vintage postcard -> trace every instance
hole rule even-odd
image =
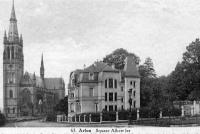
[[[70,133],[76,134],[81,133],[97,134],[110,133],[123,133],[127,134],[138,133],[197,133],[200,125],[200,39],[200,1],[194,0],[78,0],[0,0],[0,53],[1,57],[0,90],[0,134],[15,133],[45,133],[52,134],[61,133],[65,134]]]

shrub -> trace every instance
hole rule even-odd
[[[57,118],[55,114],[48,114],[46,117],[46,121],[51,121],[56,122],[56,120]]]
[[[6,119],[4,115],[0,113],[0,126],[1,126],[5,125],[6,121]]]
[[[116,119],[116,112],[103,112],[102,115],[102,120],[105,121],[115,121]]]

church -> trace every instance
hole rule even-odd
[[[53,107],[58,103],[60,99],[64,98],[65,94],[65,84],[63,78],[45,78],[45,69],[44,67],[43,54],[41,58],[40,76],[38,76],[34,73],[24,72],[24,68],[23,41],[22,34],[19,36],[18,32],[16,15],[15,14],[14,2],[13,2],[11,14],[10,18],[10,22],[8,34],[5,32],[3,40],[4,47],[3,56],[3,82],[4,112],[7,118],[14,118],[22,116],[34,116],[47,114],[53,112]]]

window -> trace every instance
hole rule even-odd
[[[107,111],[107,105],[105,105],[105,111]]]
[[[121,109],[122,111],[124,109],[122,104]]]
[[[109,105],[109,111],[113,111],[113,105]]]
[[[93,88],[90,88],[89,91],[89,95],[90,97],[93,96]]]
[[[94,80],[94,73],[89,73],[89,80]]]
[[[136,91],[133,92],[134,98],[136,94]]]
[[[11,54],[11,58],[14,59],[14,47],[12,45]]]
[[[121,102],[123,102],[123,96],[121,99]]]
[[[115,111],[117,111],[117,105],[115,105]]]
[[[105,81],[105,88],[107,88],[107,78]]]
[[[135,89],[136,85],[136,82],[134,81],[133,86]]]
[[[12,98],[13,98],[13,92],[14,91],[10,90],[9,97]]]
[[[107,93],[105,93],[105,101],[107,101]]]
[[[13,108],[13,113],[15,113],[15,108]]]
[[[10,108],[6,109],[8,110],[8,113],[10,113]]]
[[[7,47],[7,51],[8,59],[10,59],[10,49],[11,48]]]
[[[132,85],[132,81],[130,81],[130,85]]]
[[[109,93],[109,101],[113,101],[113,93]]]
[[[111,77],[109,80],[109,88],[113,88],[113,79]]]
[[[117,101],[117,92],[115,92],[115,101]]]
[[[117,80],[115,80],[114,85],[115,83],[115,88],[117,88]]]
[[[136,101],[134,101],[134,109],[136,106]]]
[[[121,91],[123,91],[123,86],[121,86]]]

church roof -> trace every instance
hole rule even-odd
[[[34,76],[35,78],[36,86],[39,87],[50,89],[60,89],[65,87],[64,82],[65,81],[61,78],[44,78],[44,80],[40,77],[31,73],[26,72],[23,77],[21,83],[22,84],[34,84]]]
[[[125,59],[125,65],[124,69],[125,73],[125,77],[140,77],[138,70],[136,66],[136,62],[134,58],[132,58],[134,57],[130,55],[126,57],[128,58]]]
[[[61,78],[45,78],[44,81],[45,81],[45,85],[47,89],[63,89],[65,85],[64,84],[64,80]]]

